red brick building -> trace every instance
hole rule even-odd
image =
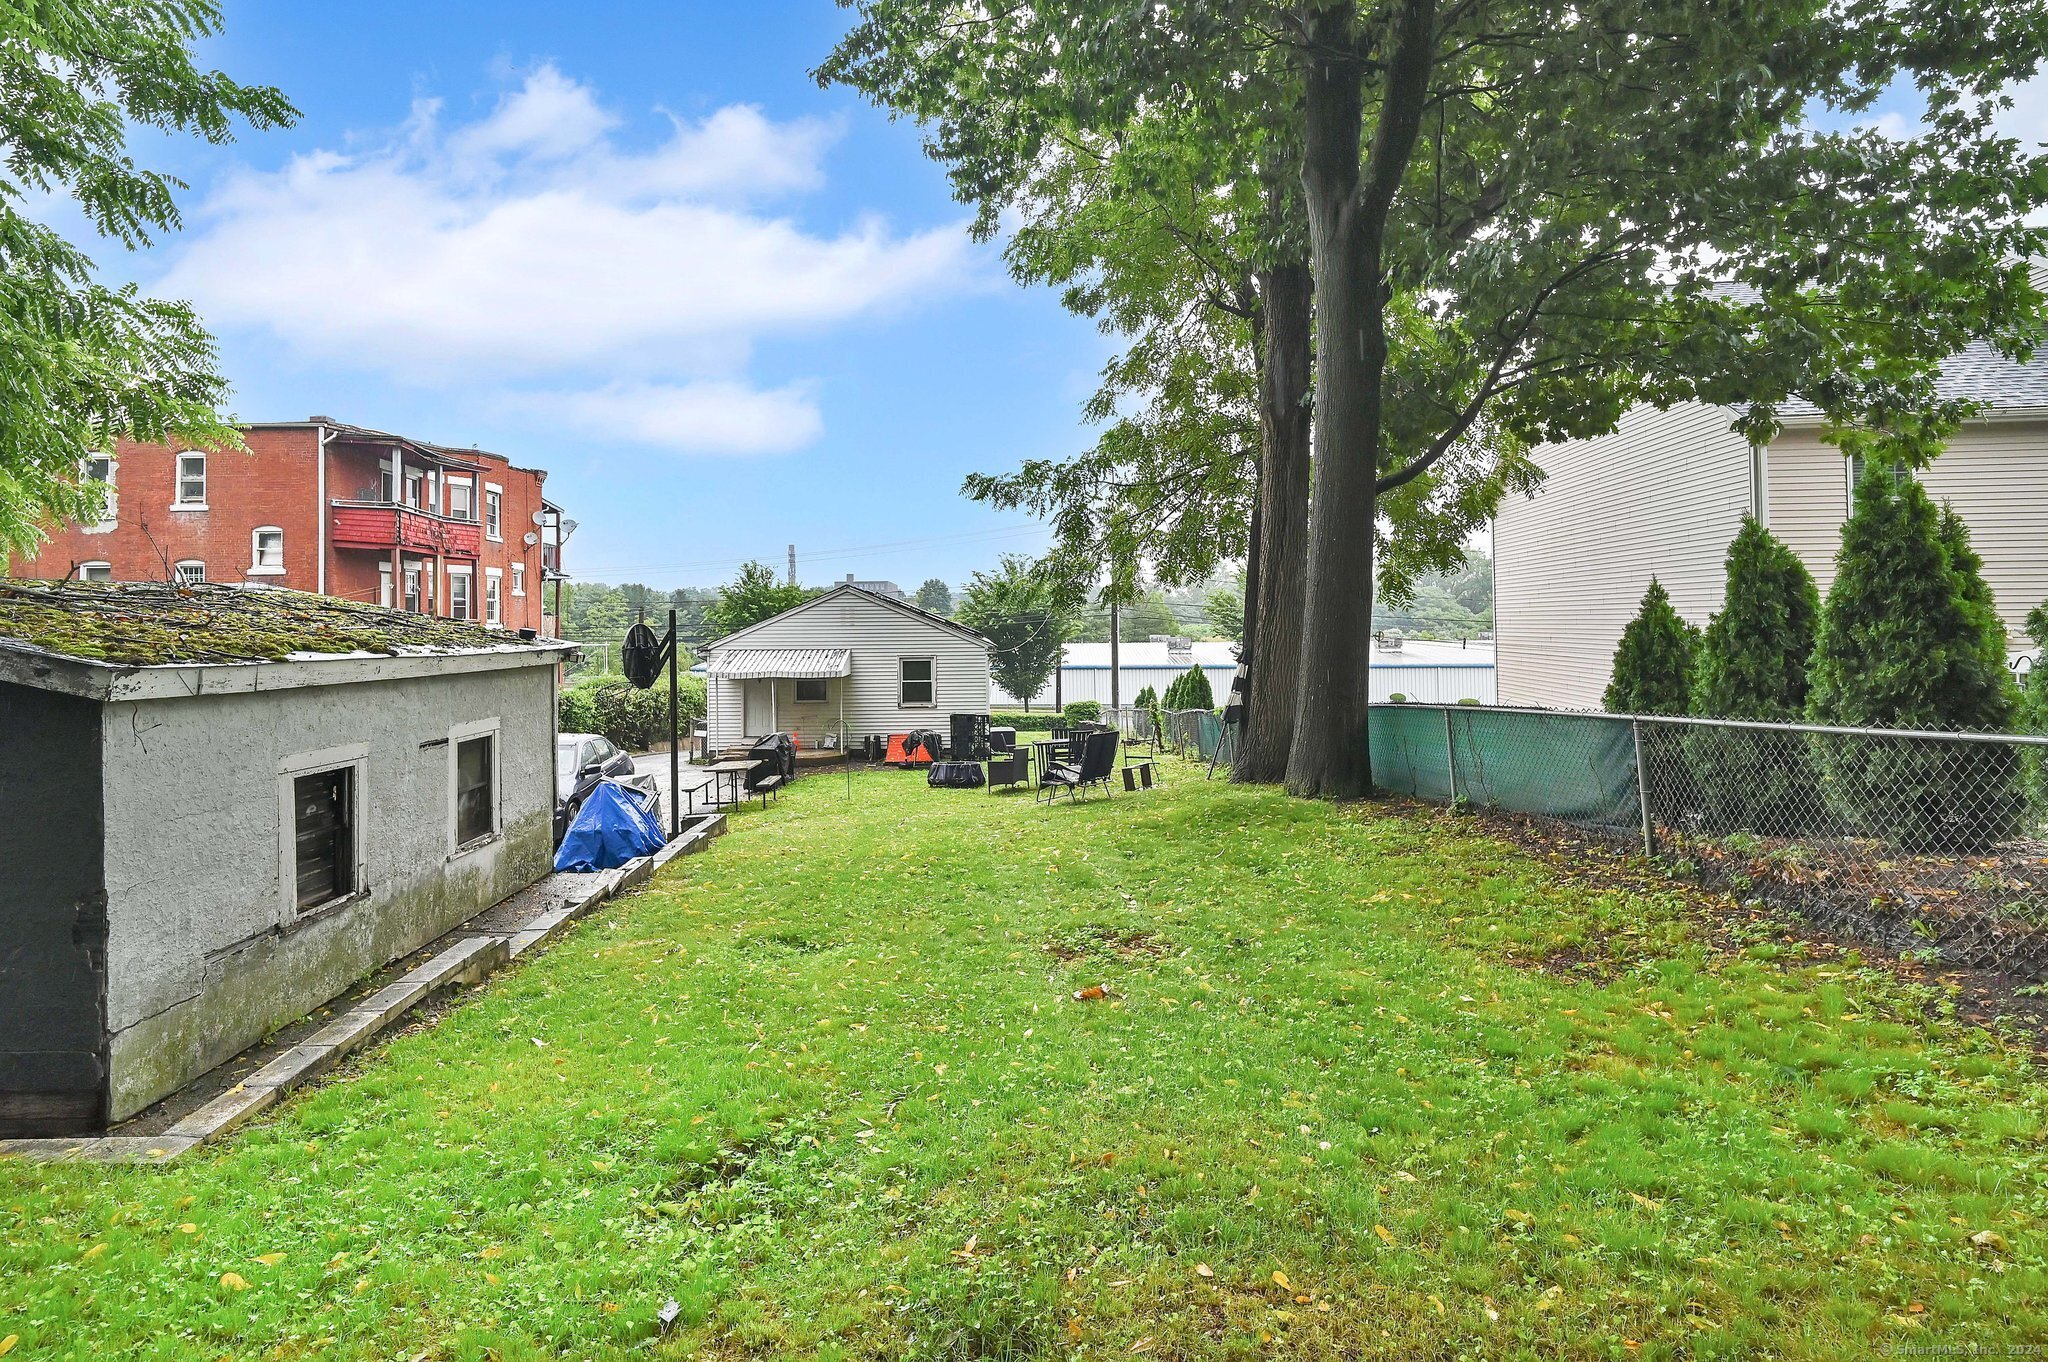
[[[137,581],[170,579],[276,585],[554,636],[553,598],[543,591],[560,573],[561,513],[543,494],[544,471],[514,467],[503,455],[429,444],[316,416],[302,422],[258,423],[242,427],[248,452],[201,450],[122,442],[111,456],[89,459],[89,472],[110,484],[105,520],[54,532],[34,557],[10,564],[13,576]]]

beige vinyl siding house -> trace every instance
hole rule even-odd
[[[950,713],[988,713],[990,693],[988,640],[969,628],[848,582],[837,586],[798,607],[707,645],[703,659],[707,688],[707,736],[714,750],[774,732],[791,732],[804,749],[924,728],[946,729]]]
[[[1653,574],[1664,584],[1680,614],[1702,627],[1722,602],[1725,552],[1745,513],[1752,511],[1807,564],[1823,594],[1829,589],[1851,487],[1850,465],[1838,449],[1819,440],[1817,415],[1809,409],[1787,410],[1781,435],[1758,450],[1732,431],[1734,409],[1691,405],[1662,412],[1646,408],[1631,412],[1611,436],[1547,447],[1536,456],[1548,476],[1535,492],[1504,501],[1494,527],[1497,689],[1501,704],[1598,709],[1618,640]],[[1918,476],[1935,500],[1951,503],[1969,525],[2000,612],[2019,650],[2026,612],[2048,598],[2048,363],[2019,366],[1974,346],[1944,368],[1943,392],[1988,404]]]
[[[1501,507],[1494,528],[1496,690],[1500,703],[1576,709],[1599,708],[1613,648],[1654,573],[1662,581],[1682,615],[1699,621],[1719,605],[1724,552],[1751,503],[1750,448],[1729,426],[1731,415],[1718,407],[1690,406],[1661,412],[1647,407],[1627,414],[1612,436],[1551,446],[1538,456],[1547,478],[1533,495],[1512,497]]]

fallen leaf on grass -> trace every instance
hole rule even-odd
[[[1271,1274],[1272,1281],[1284,1289],[1291,1289],[1291,1282],[1284,1272],[1276,1270]]]
[[[1206,1279],[1213,1279],[1214,1275],[1214,1270],[1206,1263],[1198,1263],[1195,1268],[1196,1275]]]
[[[285,1259],[287,1255],[283,1252],[271,1252],[255,1256],[253,1260],[266,1266],[273,1266]]]
[[[1395,1236],[1384,1224],[1375,1224],[1372,1231],[1386,1243],[1391,1244],[1395,1243]]]
[[[1109,996],[1106,988],[1101,985],[1092,985],[1076,991],[1072,994],[1074,1001],[1088,1001],[1101,1000]]]
[[[2007,1251],[2009,1246],[2004,1237],[1995,1231],[1987,1229],[1976,1232],[1969,1237],[1969,1242],[1978,1248],[2001,1252]]]
[[[103,1255],[107,1250],[108,1246],[105,1241],[100,1241],[85,1251],[82,1257],[87,1260],[95,1259]]]
[[[0,1340],[0,1356],[4,1356],[15,1348],[19,1341],[19,1335],[11,1334]]]
[[[244,1278],[237,1273],[231,1271],[222,1274],[219,1279],[220,1285],[234,1291],[241,1291],[249,1289],[251,1284]]]

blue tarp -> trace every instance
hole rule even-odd
[[[665,845],[666,837],[652,811],[654,796],[641,794],[614,780],[603,780],[594,787],[566,833],[555,858],[554,869],[561,872],[585,872],[615,868],[636,857],[655,853]]]

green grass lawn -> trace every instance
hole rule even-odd
[[[2048,1337],[2048,1091],[2025,1057],[1854,957],[1815,961],[1775,936],[1727,954],[1679,899],[1604,890],[1450,817],[1301,803],[1177,770],[1165,791],[1046,810],[1021,797],[930,790],[913,774],[818,778],[442,1016],[357,1061],[220,1148],[164,1169],[0,1166],[0,1337],[18,1335],[17,1357],[1101,1356],[1855,1356],[1899,1345],[1994,1345]],[[655,1341],[657,1311],[672,1297],[681,1317]]]

